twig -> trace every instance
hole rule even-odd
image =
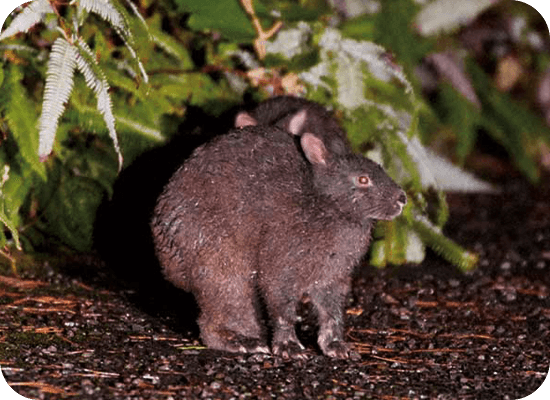
[[[77,393],[68,392],[61,388],[56,387],[51,385],[39,382],[10,382],[10,387],[19,386],[35,387],[46,393],[55,394],[59,394],[67,396],[76,396]]]
[[[265,42],[273,36],[283,25],[282,21],[276,22],[268,31],[264,31],[257,16],[252,4],[252,0],[240,0],[245,10],[252,20],[255,29],[258,35],[257,39],[254,42],[254,47],[258,55],[259,59],[263,59],[266,55]]]
[[[369,356],[373,358],[378,359],[384,361],[395,363],[404,364],[409,364],[409,361],[407,360],[399,359],[395,359],[383,357],[378,356],[370,354]]]
[[[0,283],[4,284],[8,286],[13,287],[20,289],[33,289],[37,287],[48,285],[45,282],[28,280],[24,280],[17,278],[12,278],[0,275]]]
[[[7,251],[0,249],[0,255],[4,256],[5,258],[9,260],[12,273],[16,276],[18,275],[17,270],[16,262],[15,258],[10,255]]]

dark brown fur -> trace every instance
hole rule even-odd
[[[204,343],[210,348],[244,352],[267,352],[266,333],[260,321],[259,304],[264,302],[273,328],[272,352],[285,357],[303,355],[303,347],[295,335],[296,305],[307,294],[318,312],[320,349],[328,356],[344,358],[348,356],[348,348],[343,339],[343,304],[350,287],[350,276],[353,268],[368,249],[373,219],[391,219],[399,214],[406,200],[405,194],[384,172],[377,164],[358,155],[330,153],[317,136],[307,132],[302,135],[300,144],[305,155],[298,151],[293,136],[275,127],[249,126],[239,130],[234,130],[198,148],[174,175],[159,198],[152,222],[153,235],[157,254],[167,279],[177,286],[194,294],[201,310],[198,323]]]
[[[241,127],[255,125],[261,125],[276,126],[286,131],[298,136],[306,132],[312,133],[322,140],[330,151],[337,154],[342,154],[351,153],[351,148],[346,134],[331,113],[323,106],[314,102],[301,98],[293,96],[277,96],[264,101],[255,108],[249,112],[243,111],[237,114],[235,121],[235,127]],[[308,116],[298,130],[293,130],[289,125],[298,112],[305,112]]]

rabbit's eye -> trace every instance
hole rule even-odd
[[[365,187],[370,186],[370,184],[371,182],[369,177],[365,175],[362,175],[357,177],[356,181],[359,187],[360,186]]]

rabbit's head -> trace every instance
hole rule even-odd
[[[312,183],[316,193],[326,197],[335,202],[338,208],[354,218],[364,221],[373,219],[390,220],[400,215],[407,200],[406,194],[385,172],[380,165],[360,155],[354,154],[337,154],[327,151],[323,141],[313,134],[307,132],[301,135],[300,141],[303,152],[311,165],[313,178]]]

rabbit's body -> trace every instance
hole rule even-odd
[[[273,328],[272,347],[274,353],[284,356],[301,356],[303,349],[295,334],[296,308],[298,301],[307,295],[317,310],[320,329],[318,343],[325,355],[347,358],[348,349],[343,340],[343,304],[350,287],[351,271],[368,249],[373,219],[391,219],[399,214],[406,200],[404,193],[382,170],[376,163],[357,155],[331,155],[320,140],[309,132],[302,135],[300,152],[293,136],[275,127],[251,126],[217,138],[198,149],[174,175],[159,198],[152,222],[153,235],[158,256],[166,278],[177,286],[194,294],[201,310],[199,321],[202,339],[208,347],[232,351],[267,352],[265,331],[260,321],[260,304],[264,303]]]

